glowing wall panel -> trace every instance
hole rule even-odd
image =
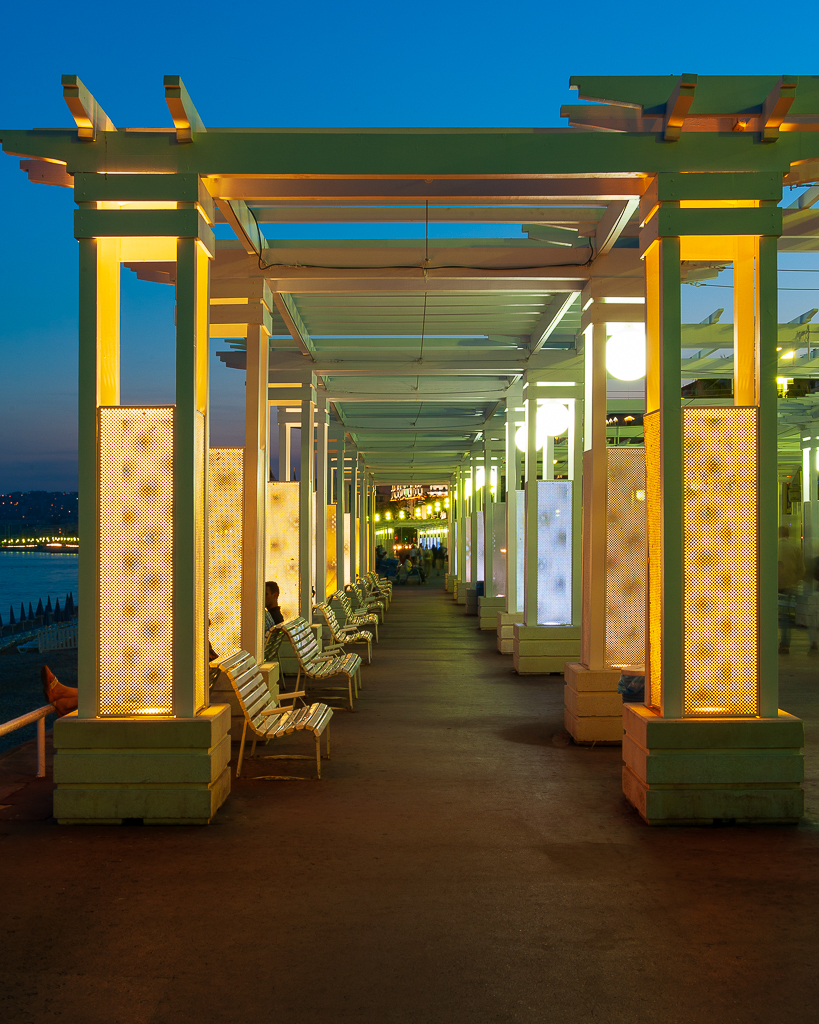
[[[608,448],[607,554],[606,573],[606,633],[605,654],[606,664],[611,667],[644,667],[645,658],[646,573],[647,569],[645,497],[645,449],[637,446],[620,446]]]
[[[516,523],[517,535],[516,558],[516,609],[523,612],[525,595],[525,490],[516,490]]]
[[[505,524],[506,516],[506,504],[502,502],[494,502],[488,508],[488,512],[492,517],[492,533],[493,541],[492,564],[492,574],[493,592],[496,597],[505,596],[506,590],[506,528]]]
[[[662,595],[663,547],[662,512],[662,471],[660,419],[659,411],[644,416],[644,429],[646,468],[646,530],[648,561],[647,571],[648,577],[648,596],[646,650],[646,668],[647,678],[646,703],[658,709],[662,707]]]
[[[299,485],[297,481],[273,482],[267,484],[267,505],[265,579],[277,582],[280,590],[279,604],[286,621],[299,615]]]
[[[476,568],[477,572],[476,579],[479,583],[485,580],[485,523],[483,514],[478,513],[477,518],[477,547],[478,547]]]
[[[572,623],[572,481],[539,480],[537,484],[538,547],[537,625],[564,625]]]
[[[243,448],[210,448],[209,453],[208,505],[208,613],[211,624],[209,633],[211,646],[219,657],[226,657],[241,649],[242,544],[243,536]]]
[[[343,589],[343,586],[351,582],[350,577],[350,554],[351,532],[351,514],[345,511],[343,524],[344,530],[344,555],[343,578],[340,583],[338,589]]]
[[[326,532],[327,536],[326,543],[327,564],[326,577],[327,590],[326,597],[330,596],[339,589],[337,582],[337,546],[336,519],[337,509],[335,504],[327,505],[326,516]]]
[[[472,582],[472,538],[471,521],[467,517],[462,523],[464,534],[464,547],[465,581]]]
[[[171,407],[103,407],[98,410],[98,446],[100,493],[99,634],[100,715],[173,715],[173,649],[174,627],[173,601],[175,409]]]
[[[197,411],[194,424],[194,460],[197,468],[194,518],[195,572],[194,588],[195,598],[194,620],[195,636],[194,671],[194,708],[198,713],[207,703],[207,588],[206,584],[207,544],[206,501],[206,439],[205,416]]]
[[[685,715],[756,715],[758,706],[758,622],[757,599],[758,575],[758,430],[757,409],[748,407],[683,409],[684,549],[684,711]]]

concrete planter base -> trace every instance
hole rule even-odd
[[[143,718],[79,719],[75,713],[57,720],[54,727],[54,780],[57,785],[54,795],[54,815],[60,824],[120,824],[125,819],[140,819],[146,824],[208,824],[230,792],[231,710],[227,704],[212,705],[192,719],[149,719]]]
[[[497,613],[497,645],[499,652],[506,654],[512,654],[514,645],[514,624],[523,622],[523,612],[504,612]]]
[[[620,744],[622,740],[622,696],[616,692],[621,670],[590,670],[575,661],[566,665],[564,675],[565,682],[564,695],[565,706],[564,717],[565,727],[577,744]]]
[[[623,792],[647,823],[653,825],[712,824],[715,820],[742,823],[796,823],[803,813],[804,795],[801,786],[804,770],[801,749],[804,742],[803,721],[780,710],[776,719],[662,719],[652,710],[640,704],[623,705]]]
[[[513,663],[516,672],[521,675],[558,673],[562,675],[568,662],[576,661],[580,654],[580,626],[526,626],[521,623],[515,623],[513,627]]]
[[[483,631],[495,631],[497,627],[497,613],[505,608],[505,597],[478,597],[478,628]]]

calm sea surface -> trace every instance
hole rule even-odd
[[[53,606],[58,597],[62,608],[68,591],[73,593],[75,603],[79,603],[78,586],[78,555],[70,553],[30,552],[15,552],[1,551],[0,556],[0,616],[5,625],[8,621],[9,606],[13,605],[16,618],[19,614],[20,602],[24,603],[27,611],[29,602],[35,610],[41,598],[44,606],[50,595]]]

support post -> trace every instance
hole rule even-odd
[[[315,406],[312,397],[304,396],[301,401],[300,414],[300,425],[299,520],[299,615],[311,623],[313,599],[312,595],[314,550],[313,539],[314,465],[314,412]]]
[[[247,347],[245,442],[243,462],[242,542],[242,582],[241,637],[242,648],[252,654],[260,665],[263,660],[264,630],[265,532],[266,494],[268,475],[268,442],[270,418],[268,400],[268,338],[260,325],[248,324]]]
[[[316,581],[316,603],[325,602],[327,595],[327,518],[328,496],[327,490],[328,480],[328,415],[324,395],[319,393],[316,410],[316,547],[315,555],[316,561],[315,577]]]

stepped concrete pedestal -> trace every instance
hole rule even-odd
[[[493,631],[497,629],[497,613],[505,608],[505,597],[478,597],[478,607],[479,629],[486,631]]]
[[[446,573],[444,579],[445,591],[449,593],[453,592],[453,584],[456,577],[452,574]]]
[[[803,813],[804,795],[802,790],[804,729],[801,720],[780,710],[777,718],[664,719],[642,704],[624,704],[623,709],[623,792],[648,825],[684,825],[720,822],[755,823],[796,823]]]
[[[558,673],[562,675],[568,662],[576,661],[580,654],[580,626],[527,626],[522,623],[515,623],[513,627],[513,663],[516,672],[521,675]]]
[[[499,652],[505,654],[512,654],[514,645],[514,625],[517,623],[523,623],[523,612],[507,612],[503,611],[497,613],[497,647]]]
[[[564,725],[577,744],[620,744],[622,740],[622,724],[623,704],[622,697],[617,691],[621,670],[591,670],[576,662],[570,662],[565,665],[564,680]]]
[[[466,605],[466,593],[468,585],[467,582],[456,578],[453,582],[453,593],[456,604],[462,605]]]
[[[193,718],[132,717],[80,719],[75,712],[54,722],[54,815],[60,824],[119,824],[126,819],[140,819],[146,824],[208,824],[230,792],[231,708],[223,703],[209,706]]]
[[[466,589],[465,614],[472,616],[478,616],[478,602],[480,598],[478,588],[473,586],[468,586]]]

